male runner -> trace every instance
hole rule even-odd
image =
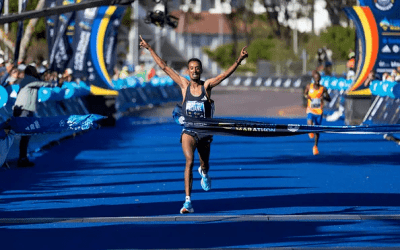
[[[306,86],[304,97],[308,100],[307,107],[307,125],[321,125],[322,121],[323,111],[323,100],[330,102],[331,100],[326,88],[320,84],[321,76],[317,71],[312,71],[312,75],[314,82]],[[318,147],[319,133],[309,133],[309,136],[311,139],[315,137],[315,143],[313,147],[313,155],[319,155]]]
[[[183,100],[182,105],[182,109],[184,116],[199,118],[212,118],[213,112],[213,102],[211,99],[211,90],[232,74],[240,64],[248,55],[245,46],[241,51],[239,58],[225,72],[214,78],[203,81],[200,79],[202,72],[202,64],[199,59],[193,58],[188,61],[188,67],[190,80],[185,78],[172,69],[161,59],[144,39],[140,36],[141,41],[140,46],[147,49],[159,67],[177,83],[181,88]],[[193,177],[192,171],[194,163],[194,151],[197,149],[200,161],[199,173],[202,179],[200,184],[205,191],[211,190],[211,180],[208,174],[209,168],[210,145],[212,141],[212,135],[206,134],[200,131],[183,129],[181,136],[181,142],[184,155],[186,159],[186,164],[184,176],[186,199],[184,204],[180,212],[181,214],[194,212],[191,202],[191,196]]]

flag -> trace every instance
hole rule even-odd
[[[18,24],[17,36],[16,41],[15,47],[14,60],[15,64],[19,63],[18,62],[19,53],[21,41],[23,34],[23,29],[24,29],[23,25],[23,21],[19,21]],[[22,5],[22,11],[20,12],[24,12],[26,8],[28,0],[23,0]]]
[[[98,9],[97,15],[93,23],[89,46],[91,59],[88,65],[88,70],[90,74],[88,80],[90,84],[103,88],[114,88],[110,75],[113,75],[113,68],[115,63],[118,28],[126,8],[127,7],[107,6],[103,6]]]
[[[86,82],[93,69],[89,70],[89,66],[93,64],[90,57],[89,50],[89,44],[92,30],[92,26],[98,11],[98,8],[90,8],[83,10],[75,12],[75,28],[73,37],[72,41],[73,55],[67,67],[72,69],[75,78],[78,78]]]
[[[58,19],[58,24],[56,30],[57,34],[55,36],[54,42],[52,47],[49,53],[49,68],[54,71],[63,72],[66,68],[68,63],[71,58],[72,50],[71,46],[68,41],[68,38],[66,34],[67,29],[73,17],[74,12],[69,12],[60,15]],[[61,3],[65,5],[73,4],[75,0],[66,0]]]

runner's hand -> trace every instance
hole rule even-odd
[[[147,49],[147,51],[150,47],[151,48],[149,44],[143,39],[141,35],[139,36],[141,41],[140,42],[140,47],[143,48]]]
[[[240,60],[242,60],[248,57],[248,52],[246,51],[247,47],[246,45],[245,47],[243,47],[241,51],[240,55],[239,59],[240,57]]]

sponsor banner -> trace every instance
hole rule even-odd
[[[98,8],[90,8],[83,10],[75,12],[75,26],[72,41],[73,55],[67,67],[72,68],[74,77],[87,81],[90,74],[93,74],[94,69],[89,66],[93,65],[90,57],[89,50],[89,46],[92,29],[92,26],[97,14]]]
[[[97,15],[92,26],[92,34],[91,34],[89,47],[91,60],[88,64],[88,69],[90,73],[88,80],[89,83],[102,88],[109,88],[113,89],[114,87],[111,77],[113,73],[113,69],[116,56],[116,49],[115,49],[117,41],[118,27],[125,11],[126,7],[108,6],[103,6],[98,8]]]
[[[400,17],[398,13],[400,12],[400,0],[360,0],[360,5],[363,6],[369,7],[373,14],[377,26],[379,37],[378,44],[379,42],[378,51],[378,55],[374,69],[380,75],[386,72],[391,73],[393,69],[400,66],[400,62],[399,58],[400,52]]]

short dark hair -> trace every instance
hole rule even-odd
[[[34,77],[38,79],[40,79],[40,77],[37,72],[36,68],[30,65],[26,66],[26,67],[24,71],[25,75],[29,75]]]
[[[194,61],[199,63],[202,70],[202,61],[201,63],[200,59],[196,58],[192,58],[190,59],[189,59],[187,64],[189,65],[190,62]]]

